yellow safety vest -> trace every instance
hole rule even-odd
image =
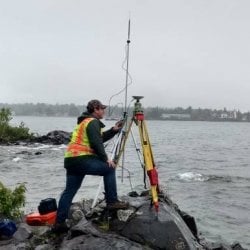
[[[95,155],[95,151],[90,147],[90,145],[86,130],[88,125],[91,121],[95,119],[96,118],[85,118],[81,123],[76,126],[72,134],[70,143],[68,145],[67,149],[65,153],[65,158],[74,157],[85,155]]]

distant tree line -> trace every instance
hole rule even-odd
[[[243,113],[238,110],[228,110],[225,108],[217,110],[218,109],[207,109],[197,108],[195,109],[190,106],[186,108],[178,107],[174,108],[152,107],[148,107],[144,108],[144,112],[147,120],[183,120],[206,121],[243,121],[250,122],[250,112]],[[12,112],[13,115],[22,116],[70,116],[75,117],[81,114],[86,108],[86,107],[82,105],[68,104],[55,104],[55,105],[43,103],[39,103],[35,104],[31,103],[17,104],[8,104],[0,103],[0,108],[9,108]],[[106,116],[110,118],[117,118],[122,117],[124,111],[122,107],[112,106],[107,108]],[[129,108],[129,114],[131,114],[133,108]]]
[[[14,115],[21,116],[78,116],[83,110],[83,106],[72,104],[55,104],[55,105],[43,103],[39,103],[35,104],[31,103],[17,104],[6,104],[0,103],[0,108],[9,108],[12,112]]]
[[[148,119],[173,120],[181,120],[204,121],[241,121],[250,122],[250,112],[247,112],[243,113],[238,110],[228,110],[225,108],[217,110],[218,109],[204,109],[200,108],[194,109],[190,106],[187,108],[183,108],[179,107],[175,108],[162,108],[156,107],[148,108],[147,107],[146,112]]]

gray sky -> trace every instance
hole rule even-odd
[[[91,0],[28,0],[0,0],[0,102],[15,103],[31,102],[66,103],[86,104],[89,99],[97,98],[107,103],[110,97],[125,86],[125,71],[121,68],[125,57],[125,48],[127,37],[127,28],[129,16],[131,17],[130,72],[133,81],[128,90],[129,102],[132,95],[144,95],[143,106],[181,107],[206,108],[218,108],[239,109],[243,111],[250,111],[250,0],[244,0]],[[112,99],[111,105],[124,101],[124,93]]]

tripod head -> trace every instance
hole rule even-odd
[[[144,117],[142,105],[140,102],[140,98],[141,99],[144,97],[142,96],[133,96],[133,99],[137,101],[135,102],[134,107],[134,112],[133,110],[134,117],[134,121],[137,122],[139,120],[140,121],[144,119]]]
[[[142,96],[132,96],[133,99],[137,101],[135,102],[139,102],[140,100],[141,99],[145,97]]]

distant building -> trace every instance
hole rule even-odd
[[[235,110],[233,111],[229,111],[221,113],[219,118],[224,119],[236,120],[237,118],[237,111]]]
[[[235,109],[234,111],[230,111],[229,114],[228,118],[236,120],[237,118],[237,112]]]
[[[220,116],[221,119],[227,119],[228,118],[228,114],[224,112],[225,113],[221,113]]]
[[[243,115],[242,120],[243,121],[248,121],[248,119],[247,115]]]

